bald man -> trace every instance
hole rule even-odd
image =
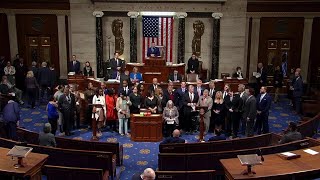
[[[159,144],[164,144],[179,143],[185,143],[185,140],[179,137],[180,135],[180,130],[176,129],[175,129],[172,134],[172,137],[169,137],[167,138],[162,142]]]
[[[137,173],[133,175],[132,180],[154,180],[156,176],[155,173],[155,171],[151,168],[146,168],[142,174],[137,174]]]

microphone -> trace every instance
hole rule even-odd
[[[259,149],[259,156],[261,157],[261,161],[264,162],[264,157],[263,157],[261,149],[259,147],[258,151]]]

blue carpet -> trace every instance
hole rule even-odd
[[[142,172],[145,168],[150,167],[156,170],[157,166],[157,161],[158,147],[159,143],[147,142],[132,142],[129,137],[121,136],[116,133],[107,132],[103,132],[103,135],[100,139],[100,141],[109,142],[119,142],[123,145],[124,149],[124,162],[122,167],[118,168],[122,170],[121,176],[121,180],[126,179],[131,179],[132,175],[137,172]],[[278,133],[285,129],[290,121],[297,122],[300,118],[292,113],[292,108],[288,106],[289,102],[287,99],[281,99],[281,102],[276,104],[272,104],[269,119],[270,131]],[[20,126],[24,127],[30,130],[37,132],[41,132],[43,126],[47,121],[47,117],[45,109],[45,106],[41,106],[34,109],[22,108],[22,121]],[[77,139],[89,140],[91,137],[91,132],[86,129],[75,130],[73,136],[70,136],[70,138]],[[187,140],[187,142],[196,142],[198,137],[197,135],[183,135],[182,139],[183,138]],[[209,134],[205,138],[206,140],[213,135]]]

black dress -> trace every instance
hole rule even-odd
[[[136,94],[132,93],[129,96],[130,100],[132,103],[132,105],[130,107],[130,112],[135,114],[139,114],[140,112],[140,107],[142,102],[142,98],[141,98],[140,94],[134,95]]]
[[[188,65],[187,74],[191,73],[189,72],[191,71],[195,71],[196,74],[199,74],[199,61],[198,59],[194,59],[190,58],[188,61]]]
[[[152,108],[152,109],[158,106],[158,99],[155,97],[154,96],[152,100],[150,100],[147,96],[145,99],[145,106],[148,110],[148,108]]]
[[[213,104],[212,110],[220,110],[220,112],[218,114],[213,111],[212,114],[213,112],[214,118],[214,122],[216,126],[219,126],[224,124],[224,112],[223,112],[225,104],[224,103],[220,104],[219,104],[215,102]]]
[[[274,74],[274,87],[277,88],[282,88],[283,84],[282,83],[283,79],[283,75],[281,71],[280,70],[276,70]],[[278,83],[276,83],[277,80]]]

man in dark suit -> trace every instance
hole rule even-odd
[[[193,85],[189,85],[188,89],[188,93],[185,93],[184,96],[184,104],[183,102],[184,108],[184,114],[185,128],[186,132],[191,132],[192,128],[192,123],[193,113],[191,112],[194,112],[199,99],[199,97],[197,93],[194,93],[194,87]]]
[[[181,74],[179,74],[177,70],[174,70],[174,72],[170,74],[168,78],[169,80],[169,82],[181,82],[182,80],[182,78]]]
[[[222,97],[225,101],[225,99],[229,94],[230,88],[229,84],[225,84],[224,86],[224,90],[222,92]]]
[[[194,53],[193,55],[192,53],[192,57],[190,57],[188,61],[188,65],[187,74],[192,73],[199,74],[199,61]]]
[[[284,134],[279,142],[279,144],[289,143],[290,142],[300,140],[302,139],[302,137],[301,133],[297,131],[297,127],[296,123],[292,122],[290,122],[288,127]]]
[[[262,133],[269,133],[269,127],[268,120],[269,112],[271,105],[272,100],[271,96],[267,93],[267,88],[264,86],[262,86],[260,90],[260,94],[257,97],[256,104],[257,102],[256,108],[257,106],[257,116],[256,123],[254,129],[257,130],[257,131],[260,136],[261,132],[261,128],[262,129]]]
[[[216,92],[215,87],[215,83],[212,79],[209,83],[209,87],[208,92],[209,90],[209,95],[214,101]]]
[[[111,74],[115,74],[117,71],[121,72],[125,67],[125,61],[119,58],[119,53],[117,52],[114,53],[114,58],[110,59]]]
[[[241,70],[241,67],[237,67],[236,70],[235,74],[234,72],[232,76],[234,78],[243,78],[243,74]]]
[[[155,57],[160,56],[160,51],[158,47],[156,47],[154,42],[152,42],[151,47],[148,48],[147,53],[147,57]]]
[[[45,97],[45,92],[47,92],[47,97],[49,93],[48,92],[53,90],[49,90],[51,83],[52,74],[50,70],[47,66],[47,64],[46,62],[42,62],[41,67],[38,72],[38,82],[40,86],[40,101],[47,102],[45,101],[49,98]]]
[[[185,143],[185,140],[181,138],[180,137],[180,130],[176,129],[175,129],[172,134],[172,137],[169,137],[165,139],[165,140],[160,143],[161,144],[165,144],[180,143]]]
[[[303,82],[299,71],[296,71],[295,74],[295,80],[293,82],[293,100],[295,108],[296,113],[299,114],[301,113],[301,98],[303,94]]]
[[[174,100],[174,103],[175,105],[178,109],[179,113],[179,117],[180,129],[184,129],[185,127],[184,117],[184,113],[183,106],[184,101],[183,99],[186,92],[187,94],[186,82],[184,81],[182,81],[180,86],[181,87],[174,91],[175,102]]]
[[[254,90],[251,88],[250,87],[248,97],[244,104],[244,109],[243,113],[242,118],[246,120],[246,130],[245,135],[248,137],[250,137],[254,135],[253,129],[255,118],[256,120],[256,112],[257,114],[256,105],[256,99],[254,96]]]
[[[195,90],[199,97],[203,95],[203,92],[205,88],[203,87],[202,86],[203,82],[202,84],[202,80],[198,79],[200,80],[197,80],[197,85]]]
[[[243,119],[242,116],[244,108],[244,104],[246,101],[248,97],[248,95],[245,91],[245,85],[243,84],[239,84],[238,87],[238,91],[240,95],[240,99],[241,98],[243,103],[242,104],[241,111],[240,109],[241,117],[241,134],[245,135],[246,123],[246,119]]]
[[[73,134],[70,131],[74,121],[74,117],[76,108],[75,96],[69,91],[69,86],[66,86],[64,90],[64,94],[60,96],[58,103],[58,106],[60,111],[63,115],[63,125],[64,131],[66,136],[69,136]]]
[[[226,135],[229,136],[231,135],[231,129],[232,131],[232,138],[236,138],[238,133],[240,118],[241,118],[241,114],[242,102],[243,104],[241,97],[240,99],[240,95],[238,93],[234,93],[230,91],[228,96],[225,99],[225,103],[227,115],[226,122]]]
[[[167,102],[170,100],[172,100],[172,102],[175,102],[175,98],[176,99],[174,91],[172,82],[168,84],[168,88],[163,91],[163,96],[162,100],[161,104],[162,102],[162,107],[166,107]]]
[[[122,85],[123,86],[119,87],[118,94],[120,97],[120,94],[124,94],[125,96],[129,96],[132,92],[131,88],[129,88],[129,85],[127,80],[123,80]]]
[[[159,86],[158,79],[157,78],[153,78],[152,82],[153,80],[152,85],[149,86],[149,91],[151,91],[155,92],[155,91]]]
[[[130,72],[127,70],[125,70],[123,74],[122,72],[120,75],[120,85],[122,85],[124,80],[126,80],[127,81],[129,86],[133,85],[132,84],[130,80],[130,75],[129,77]]]
[[[267,82],[267,73],[265,68],[264,68],[262,63],[258,63],[257,73],[256,77],[257,83],[257,90],[256,88],[257,92],[259,91],[262,86],[266,86]]]
[[[79,74],[80,72],[80,62],[76,59],[76,55],[74,55],[73,54],[72,59],[69,63],[69,72],[75,72],[75,74]]]

